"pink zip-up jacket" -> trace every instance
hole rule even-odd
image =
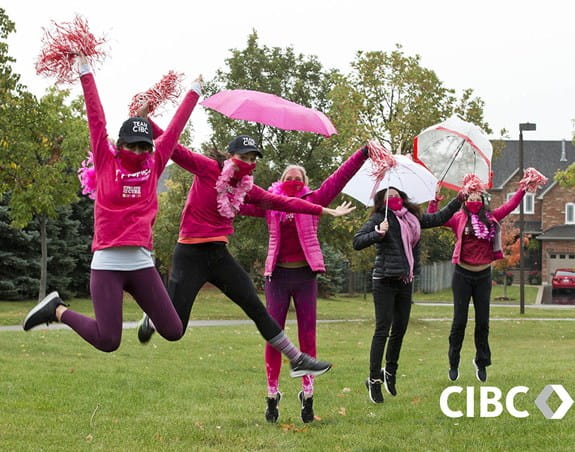
[[[93,153],[94,165],[97,177],[97,185],[94,212],[94,235],[92,245],[92,251],[121,246],[140,246],[153,250],[153,238],[152,229],[158,209],[158,204],[156,191],[158,180],[171,155],[174,148],[199,98],[197,93],[190,90],[176,112],[165,133],[154,141],[155,149],[150,158],[148,166],[139,171],[132,173],[123,168],[117,155],[118,150],[108,139],[105,117],[93,75],[88,73],[80,76],[86,105],[91,147]]]
[[[307,192],[300,196],[311,202],[327,207],[362,166],[367,159],[367,155],[362,150],[358,150],[347,159],[331,176],[327,178],[317,190]],[[325,264],[318,237],[319,217],[302,214],[295,214],[294,218],[299,240],[307,262],[311,269],[316,272],[325,272]],[[261,217],[265,216],[268,225],[269,237],[268,252],[265,264],[264,275],[270,277],[277,263],[281,238],[280,216],[268,210],[264,210],[251,205],[244,205],[240,211],[240,214]]]
[[[452,263],[459,264],[460,260],[462,239],[467,220],[467,214],[462,210],[457,211],[443,226],[450,227],[456,236],[456,241],[452,258]],[[499,222],[518,207],[526,192],[522,189],[519,189],[508,201],[490,212],[493,219]],[[435,199],[429,203],[428,212],[432,213],[438,210],[438,203]],[[499,246],[499,249],[493,251],[492,260],[502,259],[503,255]]]

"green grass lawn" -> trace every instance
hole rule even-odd
[[[156,335],[146,347],[137,342],[135,329],[125,330],[121,349],[109,354],[98,352],[69,330],[0,331],[0,450],[204,451],[301,450],[311,451],[448,450],[573,450],[575,443],[575,405],[562,420],[546,420],[533,403],[546,384],[561,384],[575,399],[575,375],[573,369],[575,342],[575,309],[528,308],[523,316],[516,307],[492,307],[491,340],[493,359],[486,385],[499,388],[504,395],[515,386],[527,386],[530,391],[515,398],[516,409],[529,411],[528,418],[515,418],[506,411],[494,418],[479,418],[479,382],[474,378],[472,313],[462,354],[461,377],[455,384],[475,392],[473,417],[449,418],[440,411],[439,402],[442,391],[453,384],[447,380],[447,340],[452,306],[413,305],[410,325],[404,342],[398,375],[398,397],[386,396],[384,405],[373,405],[368,399],[364,383],[368,370],[369,346],[374,325],[371,295],[318,301],[319,318],[360,319],[353,322],[318,324],[318,357],[334,362],[334,369],[316,380],[315,402],[316,422],[304,425],[299,416],[299,379],[289,379],[287,362],[282,370],[280,416],[279,424],[267,424],[264,418],[266,389],[263,356],[264,343],[253,325],[225,327],[197,327],[189,329],[182,340],[171,344]],[[192,319],[244,318],[239,308],[215,292],[203,291],[195,304]],[[3,325],[17,323],[34,302],[0,303],[0,320]],[[133,301],[125,301],[125,320],[136,320],[142,315]],[[450,409],[466,411],[465,394],[450,397]],[[75,299],[72,307],[91,313],[91,303]],[[294,324],[288,324],[286,334],[295,339],[298,333]],[[554,410],[559,404],[556,394],[548,403]]]

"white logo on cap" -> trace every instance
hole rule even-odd
[[[250,147],[256,147],[256,144],[254,139],[249,137],[243,137],[243,146]]]
[[[138,121],[134,121],[133,123],[132,130],[133,132],[138,133],[148,134],[148,125],[146,122]]]

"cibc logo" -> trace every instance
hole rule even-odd
[[[480,386],[479,391],[479,409],[477,414],[475,404],[476,388],[471,386],[465,388],[458,386],[450,386],[443,390],[440,399],[440,407],[444,415],[451,418],[468,417],[474,417],[478,414],[481,418],[490,418],[497,417],[503,413],[504,409],[512,416],[518,418],[524,418],[530,415],[529,411],[519,408],[525,408],[525,396],[530,389],[524,386],[517,386],[510,389],[505,395],[498,387],[488,386]],[[534,401],[535,405],[547,419],[559,420],[565,416],[575,401],[562,385],[551,384],[544,387]],[[548,405],[549,398],[555,393],[561,402],[554,412]],[[464,403],[465,412],[454,407],[461,407]]]

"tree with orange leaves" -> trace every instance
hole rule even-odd
[[[506,274],[509,269],[518,265],[520,260],[519,237],[519,228],[515,227],[511,219],[507,218],[501,224],[501,237],[503,258],[494,263],[494,268],[504,273],[504,289],[503,298],[507,300],[507,279]],[[529,241],[528,237],[524,237],[524,246],[528,245]]]

